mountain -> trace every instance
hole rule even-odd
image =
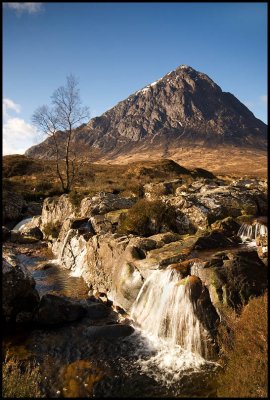
[[[225,92],[205,74],[197,71],[187,65],[182,65],[157,81],[150,84],[134,93],[100,116],[93,118],[87,123],[77,128],[74,134],[74,141],[78,152],[95,160],[102,159],[113,159],[123,154],[127,155],[136,152],[159,151],[164,157],[172,149],[196,145],[208,148],[215,148],[221,146],[235,146],[241,148],[266,149],[267,143],[267,125],[255,117],[253,113],[231,93]],[[53,144],[49,137],[43,142],[28,149],[24,155],[36,158],[53,158]],[[58,132],[59,140],[64,137],[64,132]]]

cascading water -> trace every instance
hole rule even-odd
[[[194,305],[190,298],[190,294],[185,284],[179,284],[181,278],[178,271],[170,268],[165,270],[156,270],[147,278],[139,293],[131,311],[131,317],[140,327],[145,332],[157,338],[165,340],[169,345],[179,345],[184,349],[199,355],[206,355],[206,349],[204,345],[206,333],[195,314],[194,309]]]
[[[24,226],[26,224],[31,221],[32,221],[32,217],[24,219],[17,224],[12,230],[17,232],[21,230]]]
[[[246,243],[244,242],[250,241],[252,245],[256,246],[256,239],[260,236],[267,236],[268,234],[268,229],[266,225],[259,222],[256,222],[252,224],[243,223],[240,228],[237,235],[241,238],[242,242]]]

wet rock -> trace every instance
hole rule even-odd
[[[86,310],[82,305],[77,302],[58,296],[51,294],[45,294],[41,299],[35,317],[36,322],[43,325],[56,325],[61,324],[67,322],[71,322],[79,319],[86,315]]]
[[[134,331],[133,327],[129,325],[119,324],[110,324],[112,325],[96,326],[92,326],[87,328],[84,333],[87,338],[92,341],[100,339],[114,340],[131,335]]]
[[[86,301],[86,303],[82,303],[86,310],[86,315],[93,320],[100,319],[104,318],[108,316],[110,312],[110,308],[106,305],[101,303],[96,303],[91,301]]]
[[[33,313],[39,302],[39,295],[35,288],[35,282],[30,273],[23,265],[19,264],[15,256],[10,253],[3,258],[2,273],[2,288],[3,292],[2,303],[2,314],[5,322],[10,322],[15,321],[19,314],[26,313],[28,314],[27,320],[31,319]]]
[[[201,296],[202,290],[202,284],[201,280],[197,276],[191,275],[186,278],[185,287],[189,292],[191,300],[194,302],[196,302],[199,298]]]
[[[143,284],[143,278],[139,270],[135,267],[134,263],[128,262],[126,261],[119,265],[119,266],[115,271],[112,278],[112,290],[114,301],[126,310],[129,310],[136,299],[139,292]]]

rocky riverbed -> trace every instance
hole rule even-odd
[[[267,221],[263,217],[267,212],[266,182],[255,179],[242,179],[228,182],[212,177],[188,183],[181,180],[145,185],[142,198],[122,198],[116,194],[100,192],[97,196],[84,198],[78,207],[74,206],[67,195],[45,199],[41,215],[34,217],[16,230],[3,229],[4,248],[3,281],[3,313],[6,330],[5,349],[16,352],[16,346],[21,345],[23,357],[37,359],[44,371],[42,390],[45,397],[84,397],[99,396],[144,397],[211,396],[216,392],[211,380],[218,367],[219,348],[217,341],[217,332],[223,307],[239,310],[251,297],[261,295],[267,289]],[[178,318],[181,328],[170,322]],[[140,306],[145,311],[145,318],[141,318]],[[158,318],[156,310],[165,309]],[[160,301],[162,306],[155,306]]]

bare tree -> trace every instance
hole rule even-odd
[[[39,107],[34,113],[32,117],[32,120],[35,125],[53,139],[52,144],[56,160],[57,174],[60,180],[63,191],[67,194],[71,189],[75,179],[77,172],[76,157],[76,153],[72,146],[74,135],[74,130],[90,115],[88,107],[82,107],[81,102],[77,79],[73,75],[69,75],[66,80],[66,85],[58,88],[52,95],[52,107],[44,106]],[[60,163],[60,159],[64,159],[65,165],[65,173],[61,172]],[[59,143],[64,141],[60,135],[59,131],[63,131],[65,136],[64,143],[64,153],[62,152],[63,144]]]

